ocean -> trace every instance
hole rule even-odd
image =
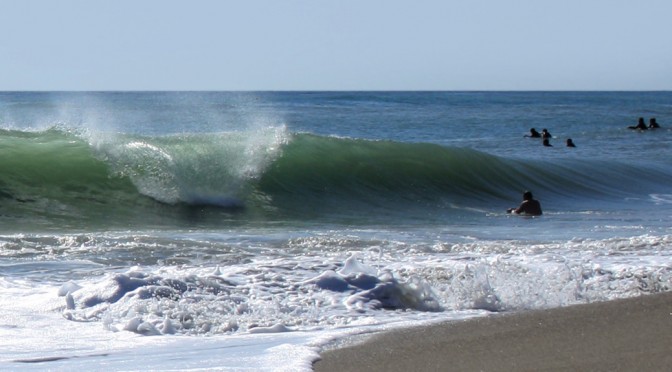
[[[611,300],[668,291],[672,286],[672,92],[0,92],[0,370],[310,370],[321,348],[336,347],[350,337],[388,329],[509,312]],[[527,189],[542,203],[543,215],[536,218],[505,213],[518,205]],[[662,128],[643,131],[627,129],[641,118],[656,118]],[[550,131],[550,148],[539,139],[526,137],[532,128]],[[564,146],[569,137],[577,147]]]

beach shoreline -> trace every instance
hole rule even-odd
[[[390,331],[373,335],[363,341],[336,349],[323,351],[320,358],[313,366],[316,372],[368,370],[373,371],[436,371],[440,370],[461,371],[532,371],[589,370],[593,371],[644,370],[663,370],[672,366],[672,291],[626,299],[577,305],[561,308],[497,314],[486,317]]]

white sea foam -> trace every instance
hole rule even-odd
[[[89,269],[91,274],[61,282],[56,278],[50,282],[2,278],[0,298],[1,339],[0,368],[66,370],[76,366],[89,369],[103,363],[117,369],[135,368],[141,365],[164,370],[197,368],[274,369],[280,364],[290,370],[308,370],[318,348],[339,335],[365,332],[399,325],[483,315],[492,312],[554,307],[635,296],[644,293],[667,291],[672,285],[672,259],[667,251],[672,237],[648,235],[600,240],[581,239],[552,243],[534,243],[522,241],[476,241],[423,248],[423,243],[405,243],[367,238],[352,231],[343,236],[335,233],[288,239],[284,246],[293,248],[293,254],[278,248],[251,256],[241,252],[237,265],[204,265],[200,260],[173,265],[143,265],[135,267],[99,270],[97,265],[73,264],[71,270]],[[82,238],[65,237],[39,242],[62,242],[61,253],[87,252],[74,243]],[[173,246],[201,240],[200,234],[182,234],[173,238]],[[307,240],[326,249],[311,251],[304,244]],[[97,238],[128,245],[123,237]],[[5,264],[9,272],[23,268]],[[209,235],[210,245],[218,239]],[[221,241],[231,243],[230,238],[221,237]],[[269,240],[255,244],[276,244]],[[37,240],[26,236],[14,239]],[[141,243],[136,249],[147,249]],[[59,270],[68,269],[65,262]]]

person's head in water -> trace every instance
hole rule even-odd
[[[528,201],[526,200],[531,200],[533,199],[533,195],[531,191],[525,191],[523,194],[523,200]]]
[[[543,139],[543,146],[549,147],[553,147],[552,146],[550,143],[548,138],[544,138],[546,139]]]
[[[566,146],[569,147],[576,147],[571,138],[568,138],[566,141]]]

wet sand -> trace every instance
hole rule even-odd
[[[361,343],[321,353],[322,359],[313,365],[316,372],[347,371],[631,371],[644,370],[655,371],[672,370],[672,292],[653,295],[643,295],[636,298],[554,309],[495,315],[489,317],[392,331],[371,336]]]

